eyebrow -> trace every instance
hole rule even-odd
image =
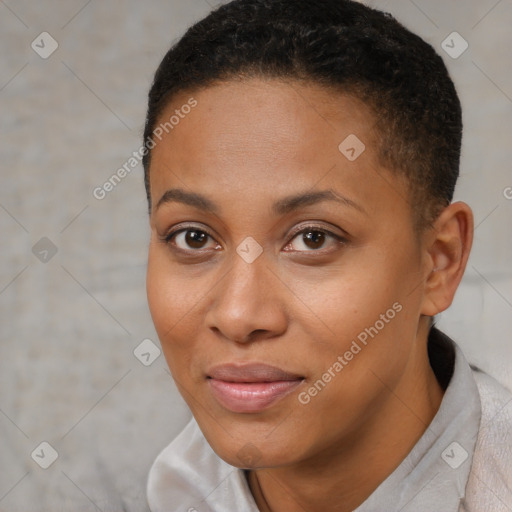
[[[355,209],[365,214],[367,213],[361,205],[331,189],[316,191],[309,191],[284,197],[273,204],[271,210],[274,215],[283,215],[314,204],[324,201],[333,201]],[[156,206],[155,211],[159,209],[162,205],[174,202],[186,204],[206,212],[220,215],[220,208],[212,201],[205,196],[194,192],[188,192],[182,189],[176,188],[167,190],[159,200]]]

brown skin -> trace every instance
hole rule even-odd
[[[153,149],[150,170],[152,206],[147,291],[152,317],[173,377],[210,445],[221,458],[237,467],[250,467],[242,455],[249,450],[254,459],[249,483],[260,510],[278,512],[351,511],[363,502],[407,455],[437,413],[443,394],[427,358],[428,318],[446,309],[451,303],[466,264],[472,240],[473,223],[471,210],[465,203],[453,203],[442,212],[433,228],[416,234],[406,184],[379,163],[373,115],[359,100],[312,85],[251,78],[245,81],[232,81],[176,96],[161,117],[164,121],[193,95],[199,104]],[[212,366],[230,362],[263,362],[306,377],[297,390],[261,413],[233,413],[221,406],[211,394],[206,377]],[[306,406],[299,402],[298,395],[312,386],[350,346],[359,333],[373,325],[397,301],[403,308]],[[350,199],[365,211],[327,200],[277,217],[270,208],[275,201],[292,194],[330,188]],[[155,206],[166,190],[173,188],[204,194],[220,207],[218,215],[176,202]],[[182,233],[168,243],[161,240],[173,227],[185,222],[212,235],[196,245],[187,243]],[[366,144],[366,150],[352,163],[339,152],[338,145],[352,132]],[[317,246],[297,232],[311,223],[346,238],[342,245],[328,235]],[[263,247],[263,253],[250,265],[236,253],[237,246],[250,235]]]

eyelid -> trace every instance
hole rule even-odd
[[[326,233],[339,239],[344,239],[342,240],[348,239],[348,233],[340,229],[341,233],[337,233],[332,230],[335,228],[330,228],[324,225],[315,223],[315,221],[310,221],[305,224],[303,224],[292,230],[292,232],[287,236],[294,237],[298,234],[308,229],[312,230],[315,229]]]
[[[199,225],[189,224],[183,224],[179,224],[174,226],[163,234],[161,238],[165,241],[169,240],[172,237],[184,231],[191,230],[195,230],[203,232],[207,234],[212,238],[215,238],[213,234],[206,228]]]

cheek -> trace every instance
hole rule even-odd
[[[201,297],[194,288],[198,281],[185,279],[172,265],[165,251],[165,247],[157,247],[152,244],[149,251],[146,284],[148,303],[153,322],[166,356],[171,351],[178,350],[188,339],[188,348],[193,342],[193,338],[188,331],[191,329],[191,317],[197,304]]]
[[[172,324],[175,300],[174,294],[172,293],[173,287],[169,286],[169,281],[173,281],[168,273],[164,262],[159,254],[160,250],[152,245],[149,250],[146,280],[146,287],[149,309],[156,329],[162,342],[162,334],[171,328]]]
[[[297,322],[317,329],[314,339],[320,336],[333,337],[329,335],[344,339],[355,336],[363,329],[372,325],[397,301],[403,301],[407,287],[402,277],[403,265],[389,260],[385,254],[378,255],[370,248],[364,250],[345,254],[340,264],[321,271],[317,268],[302,270],[300,280],[292,273],[283,277],[287,289],[291,291],[290,302],[293,306]]]
[[[419,312],[419,297],[410,293],[415,279],[416,271],[413,264],[400,257],[391,257],[389,251],[379,251],[368,248],[353,255],[347,255],[344,266],[337,269],[336,273],[316,282],[315,287],[308,281],[296,282],[292,287],[294,294],[315,313],[308,322],[302,322],[303,328],[309,331],[307,337],[315,343],[311,349],[317,360],[316,371],[322,371],[331,367],[338,356],[347,353],[348,364],[343,374],[350,374],[351,379],[345,386],[364,386],[364,380],[370,370],[389,379],[405,364],[411,344],[415,338]]]
[[[148,304],[154,325],[160,341],[167,364],[175,380],[187,388],[201,379],[201,368],[208,353],[204,346],[204,320],[213,294],[217,292],[221,277],[204,266],[185,266],[176,264],[171,258],[165,245],[154,242],[149,248],[146,282]]]

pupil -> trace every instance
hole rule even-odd
[[[201,248],[208,235],[206,233],[198,231],[187,231],[185,238],[186,239],[186,243],[191,247],[197,248]]]
[[[318,248],[322,246],[324,242],[324,240],[325,234],[319,231],[310,231],[312,232],[305,233],[304,236],[305,242],[308,247],[313,248]]]

